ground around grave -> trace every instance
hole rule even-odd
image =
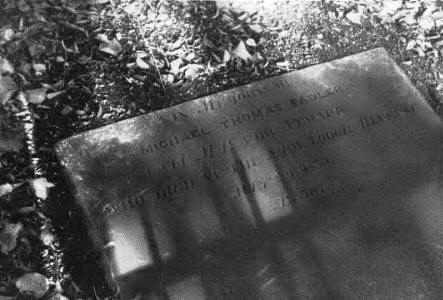
[[[54,143],[73,134],[239,85],[377,47],[384,47],[408,75],[433,108],[438,112],[443,98],[443,9],[439,1],[398,1],[392,0],[342,1],[204,1],[105,0],[75,1],[53,0],[0,0],[0,295],[0,299],[112,299],[115,292],[108,288],[97,261],[98,254],[92,250],[83,218],[75,203],[52,147]]]

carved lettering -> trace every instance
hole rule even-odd
[[[179,156],[181,157],[177,157],[165,160],[165,162],[159,165],[158,164],[159,168],[165,171],[173,171],[186,166],[187,165],[187,161],[185,156],[183,155]]]
[[[266,128],[262,129],[258,129],[253,132],[253,133],[245,135],[243,138],[244,144],[247,145],[252,142],[257,141],[262,141],[269,138],[276,136],[276,133],[274,129],[270,128]]]
[[[186,180],[176,183],[171,183],[155,191],[155,197],[159,199],[169,198],[174,196],[178,194],[181,194],[194,188],[194,181],[191,179],[186,179]]]
[[[275,103],[274,105],[270,106],[266,106],[262,108],[258,108],[248,111],[240,113],[230,118],[223,120],[219,122],[225,129],[239,125],[245,123],[252,121],[263,120],[272,114],[283,111],[283,106],[279,103]]]
[[[325,90],[313,93],[302,95],[298,97],[293,98],[289,99],[289,101],[290,105],[294,108],[298,108],[305,105],[319,100],[325,98],[329,96],[332,96],[345,91],[343,87],[330,87],[326,89]]]
[[[121,211],[125,211],[131,209],[135,209],[143,206],[147,200],[145,198],[143,195],[137,195],[136,197],[124,199],[123,201],[113,203],[111,202],[107,203],[103,208],[103,213],[106,215],[110,216],[116,213]]]
[[[205,111],[212,112],[227,106],[234,106],[251,99],[261,99],[257,96],[262,96],[265,92],[261,89],[252,89],[250,90],[246,90],[236,94],[230,95],[221,101],[213,99],[205,99],[201,101],[202,104]]]
[[[364,129],[372,127],[378,125],[382,123],[396,119],[405,115],[413,113],[415,110],[415,106],[414,104],[406,106],[403,106],[391,111],[373,114],[360,118],[360,125],[361,129]]]
[[[300,141],[294,141],[294,142],[275,148],[273,148],[269,149],[269,159],[275,159],[285,157],[296,152],[301,149],[303,147]]]
[[[283,123],[288,130],[298,129],[299,128],[307,125],[312,122],[319,120],[326,120],[342,116],[345,114],[343,106],[334,106],[325,110],[314,113],[304,116],[300,117],[296,117],[292,119],[283,120]]]
[[[179,135],[175,135],[166,139],[161,140],[156,142],[153,142],[142,147],[142,152],[145,154],[151,153],[156,151],[174,147],[178,145],[201,137],[210,133],[207,129],[203,128],[194,128]]]
[[[338,128],[325,131],[319,134],[314,136],[310,136],[309,138],[311,142],[311,145],[315,145],[333,140],[339,138],[339,137],[349,135],[353,133],[354,131],[351,127],[350,125],[345,125],[345,126]]]
[[[202,148],[203,159],[210,159],[222,156],[229,152],[233,150],[233,145],[232,141],[228,139],[218,144],[206,144],[202,145],[201,150]]]
[[[310,186],[303,188],[301,191],[301,196],[306,199],[309,200],[314,199],[318,199],[331,196],[341,195],[351,191],[355,189],[354,187],[348,186]]]

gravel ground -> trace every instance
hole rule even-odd
[[[52,148],[54,143],[73,134],[232,87],[381,46],[385,48],[408,75],[433,108],[438,112],[443,98],[443,5],[435,1],[279,1],[275,0],[239,1],[120,1],[116,0],[74,1],[50,0],[29,1],[0,0],[0,128],[0,293],[0,299],[112,299],[114,292],[107,287],[97,262],[98,253],[92,250],[82,214],[75,204]]]

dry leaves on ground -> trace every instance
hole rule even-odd
[[[26,91],[27,99],[30,103],[36,104],[40,104],[44,102],[46,98],[47,90],[49,89],[45,88],[39,88],[35,89],[29,90]]]
[[[48,196],[48,192],[49,188],[51,188],[55,186],[54,184],[48,181],[45,177],[40,177],[42,178],[37,178],[30,181],[31,186],[35,194],[35,196],[39,198],[45,200]]]
[[[99,50],[106,53],[110,54],[114,56],[118,56],[118,54],[122,51],[122,47],[119,41],[115,38],[111,39],[113,40],[108,40],[107,36],[101,35],[101,39],[102,41],[99,46]]]
[[[0,75],[0,105],[4,105],[7,101],[9,101],[12,96],[17,89],[18,88],[15,82],[9,77]]]
[[[17,246],[17,239],[18,235],[23,228],[22,224],[18,223],[7,223],[2,226],[0,233],[0,249],[3,254],[7,254]]]
[[[39,273],[33,272],[35,273],[27,273],[23,275],[16,280],[16,286],[21,293],[30,295],[37,299],[41,298],[45,295],[49,288],[49,281],[46,277]]]

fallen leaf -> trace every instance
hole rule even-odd
[[[261,33],[263,30],[262,26],[257,24],[251,24],[253,25],[249,25],[249,28],[255,32],[257,33]]]
[[[122,40],[123,36],[120,32],[117,32],[115,35],[117,40],[119,41]]]
[[[215,53],[211,53],[212,57],[219,63],[221,62],[221,60]]]
[[[153,56],[149,58],[151,65],[153,65],[157,67],[159,69],[163,68],[165,65],[164,57],[158,58],[157,58]]]
[[[144,51],[137,51],[136,53],[136,57],[139,58],[143,58],[148,57],[148,53],[147,53]]]
[[[276,65],[279,67],[285,68],[289,68],[289,62],[285,60],[285,61],[280,62],[276,62]]]
[[[109,42],[109,40],[107,36],[104,34],[100,33],[96,35],[96,39],[97,39],[102,42],[107,43],[105,42]]]
[[[14,74],[15,72],[14,68],[10,62],[5,58],[1,58],[3,59],[0,59],[0,75],[4,74],[5,73],[9,73]]]
[[[174,60],[170,63],[170,72],[175,75],[179,73],[180,69],[179,69],[183,62],[184,61],[180,58],[178,58]]]
[[[59,112],[63,115],[67,115],[73,111],[74,110],[71,106],[67,105]]]
[[[225,49],[223,53],[223,62],[225,63],[229,61],[231,57],[230,52]]]
[[[251,38],[250,38],[246,40],[246,43],[248,46],[255,47],[257,46],[255,40]]]
[[[220,10],[221,9],[217,8],[216,13],[215,12],[214,16],[211,17],[211,19],[216,19],[220,14]]]
[[[86,30],[79,26],[74,24],[72,24],[68,22],[63,21],[59,21],[58,23],[63,25],[73,30],[77,30],[80,31],[85,34],[86,38],[90,37],[89,36],[88,32]]]
[[[250,15],[246,12],[243,13],[239,16],[237,18],[242,21],[245,21],[249,16]]]
[[[213,74],[213,73],[216,69],[216,68],[212,66],[210,60],[205,67],[205,73],[209,75]]]
[[[178,49],[184,42],[185,41],[181,38],[180,38],[176,40],[171,46],[169,50],[172,51]]]
[[[65,93],[64,89],[63,91],[54,92],[52,93],[48,93],[46,96],[48,100],[50,100],[60,95]]]
[[[1,230],[0,235],[0,249],[3,254],[7,254],[17,246],[17,237],[23,227],[22,224],[18,223],[14,224],[15,223],[6,223]]]
[[[382,2],[382,9],[381,14],[393,14],[402,7],[403,4],[401,0],[386,0]]]
[[[12,192],[14,188],[13,187],[11,184],[8,183],[0,185],[0,197],[8,194]]]
[[[10,78],[6,76],[1,76],[0,74],[0,104],[5,104],[11,97],[17,89],[17,86],[14,81]]]
[[[284,30],[278,33],[279,37],[283,39],[284,38],[286,38],[290,36],[290,34],[288,30]]]
[[[422,17],[418,23],[420,27],[426,31],[428,31],[432,30],[435,26],[435,19],[431,16],[425,16],[427,17]]]
[[[141,57],[137,57],[136,60],[136,62],[137,66],[143,69],[150,69],[150,65],[145,62]]]
[[[415,13],[401,14],[402,10],[400,10],[400,11],[392,16],[392,18],[390,17],[383,19],[385,23],[388,22],[393,22],[399,20],[403,23],[410,26],[414,26],[417,25],[417,20],[416,15]]]
[[[34,206],[24,206],[26,207],[22,207],[18,209],[17,208],[17,212],[21,214],[28,214],[32,212],[35,212],[36,211],[36,207]]]
[[[16,286],[20,291],[22,293],[31,295],[37,299],[43,297],[49,288],[49,281],[46,277],[39,273],[27,273],[18,278],[16,282]]]
[[[118,41],[118,40],[114,38],[114,39],[110,41],[102,42],[99,46],[99,50],[106,53],[116,56],[118,55],[118,53],[122,51],[122,49],[121,45]]]
[[[123,8],[123,12],[124,11],[128,14],[133,16],[137,16],[141,14],[142,12],[142,8],[140,4],[141,3],[135,2],[132,3]]]
[[[89,57],[85,55],[81,55],[77,60],[77,62],[83,65],[84,65],[90,61],[90,57]],[[65,65],[67,64],[66,62]]]
[[[253,61],[260,61],[264,59],[262,55],[258,52],[255,52],[252,58]]]
[[[28,12],[31,8],[26,2],[25,0],[19,0],[17,3],[18,7],[21,12]]]
[[[44,177],[40,177],[40,178],[33,179],[31,182],[31,186],[33,190],[35,195],[39,198],[44,200],[47,198],[48,194],[48,189],[55,186],[53,183],[46,181],[48,180]]]
[[[361,24],[362,16],[362,14],[358,12],[354,12],[352,11],[346,14],[346,18],[350,21],[355,24]]]
[[[415,47],[414,49],[418,54],[420,57],[425,57],[426,55],[424,51],[419,47]]]
[[[31,64],[30,64],[26,62],[22,61],[21,60],[20,65],[18,68],[20,72],[26,75],[29,75],[29,73],[32,67]]]
[[[30,54],[33,58],[36,58],[43,54],[46,50],[46,48],[44,45],[37,43],[34,42],[28,46],[28,50]]]
[[[432,13],[432,17],[436,20],[440,20],[443,19],[443,10],[436,10]]]
[[[171,83],[171,85],[174,81],[174,76],[171,74],[163,74],[162,76],[162,80],[167,83]]]
[[[243,41],[240,41],[236,48],[233,50],[233,54],[237,57],[241,58],[243,60],[247,60],[251,58],[251,54],[247,51],[246,47]]]
[[[184,74],[186,78],[193,78],[197,76],[200,70],[204,69],[205,68],[201,65],[197,64],[190,64],[180,69],[180,71],[183,71],[184,69],[185,73]]]
[[[144,76],[138,74],[134,74],[136,75],[133,75],[133,78],[138,80],[142,82],[146,80],[146,78],[148,77]]]
[[[33,64],[33,66],[32,66],[34,70],[37,74],[37,75],[40,74],[44,73],[46,70],[46,65],[41,63],[36,63],[38,64]]]
[[[435,27],[438,28],[443,28],[443,18],[438,18],[440,19],[434,19],[435,23]]]
[[[188,54],[185,58],[185,60],[190,61],[192,61],[196,56],[194,52],[192,52]]]
[[[51,231],[46,225],[42,230],[40,234],[40,239],[44,245],[48,246],[52,246],[54,242],[55,238],[53,233]]]
[[[405,49],[408,50],[409,50],[413,49],[416,45],[417,44],[415,40],[410,40],[407,44]]]
[[[5,43],[11,41],[14,36],[14,31],[12,29],[8,28],[6,29],[1,31],[0,34],[0,44]]]
[[[27,90],[26,92],[27,96],[27,100],[31,103],[36,104],[41,104],[46,98],[47,88],[36,88],[38,89]]]

